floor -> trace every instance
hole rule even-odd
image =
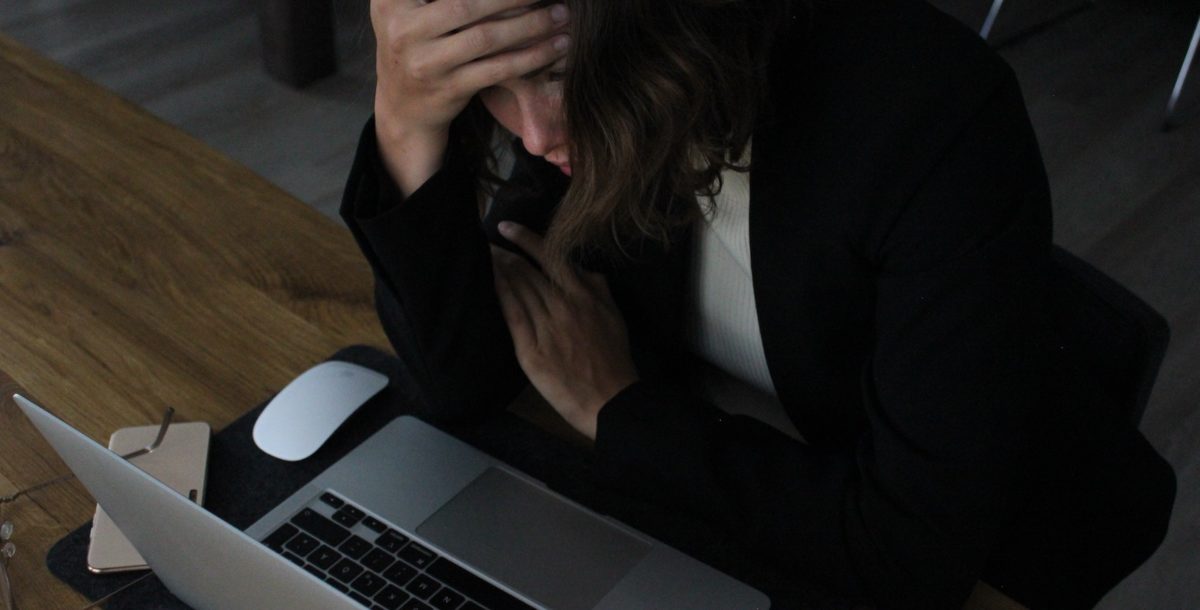
[[[188,1],[184,0],[5,0],[0,3],[0,30],[140,105],[251,168],[328,215],[334,215],[357,136],[371,110],[373,95],[373,40],[364,15],[349,0],[335,0],[341,68],[338,74],[303,90],[293,90],[270,79],[261,68],[254,3],[231,0]]]
[[[1055,196],[1056,241],[1124,283],[1166,316],[1173,330],[1172,342],[1142,427],[1145,434],[1176,468],[1180,489],[1168,538],[1156,555],[1105,598],[1100,609],[1200,609],[1200,371],[1200,116],[1200,68],[1195,68],[1183,124],[1166,134],[1160,129],[1168,96],[1200,12],[1195,0],[1097,0],[1027,34],[1022,24],[998,22],[995,32],[1007,40],[998,48],[1018,73],[1042,147]],[[364,22],[362,2],[335,0],[342,71],[300,92],[275,83],[260,68],[253,4],[236,0],[5,0],[0,3],[0,30],[126,97],[250,167],[323,212],[333,217],[360,127],[371,111],[373,66],[369,25]],[[963,20],[982,19],[991,3],[984,0],[956,0]],[[1027,18],[1030,0],[1009,0],[1011,14]]]

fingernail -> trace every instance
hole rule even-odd
[[[515,223],[508,221],[503,221],[498,224],[498,229],[501,234],[508,237],[516,233],[517,229]]]
[[[570,37],[567,35],[563,35],[556,38],[553,42],[553,46],[557,51],[564,52],[568,49],[570,41]]]
[[[550,15],[553,21],[558,24],[563,24],[569,19],[569,12],[567,8],[564,4],[557,4],[550,9]]]

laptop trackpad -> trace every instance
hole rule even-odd
[[[594,607],[651,548],[648,544],[520,479],[491,467],[417,528],[417,533],[474,567],[549,607],[566,610],[587,610]]]

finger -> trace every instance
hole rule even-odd
[[[548,258],[545,247],[544,238],[533,231],[517,223],[509,221],[503,221],[498,224],[498,229],[504,237],[530,255],[542,269],[549,269]],[[568,271],[564,276],[554,278],[560,282],[560,286],[567,294],[574,294],[584,291],[587,287],[579,276],[578,272]]]
[[[604,299],[611,301],[612,299],[606,276],[601,273],[583,271],[579,274],[582,282],[592,290],[593,294]]]
[[[520,224],[512,221],[501,221],[497,227],[500,234],[532,257],[542,268],[546,268],[546,260],[544,238],[535,232]]]
[[[502,275],[510,291],[528,313],[533,322],[544,319],[549,315],[548,299],[551,295],[552,286],[547,278],[522,258],[509,252],[493,247],[493,260],[498,273]]]
[[[510,284],[502,271],[496,270],[494,274],[495,287],[502,315],[513,339],[515,347],[522,348],[530,343],[534,339],[533,323],[527,310],[513,292]]]
[[[538,42],[525,48],[505,52],[473,61],[461,66],[456,72],[455,77],[457,86],[467,89],[478,91],[509,79],[518,78],[537,71],[551,65],[566,56],[570,43],[570,37],[564,33]]]
[[[546,39],[555,33],[563,30],[568,18],[567,8],[560,3],[529,11],[513,17],[482,22],[435,41],[431,51],[443,62],[449,65],[459,66],[506,51],[519,50]]]
[[[536,0],[438,0],[416,8],[423,16],[423,31],[431,36],[442,36],[487,19],[501,18],[506,11],[524,10],[535,4]]]

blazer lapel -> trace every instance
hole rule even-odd
[[[859,431],[863,421],[860,387],[864,354],[870,351],[873,287],[848,241],[846,211],[859,208],[841,200],[847,191],[837,187],[836,157],[824,159],[804,131],[785,128],[768,120],[755,133],[751,178],[750,245],[756,306],[766,360],[778,396],[800,433],[813,446],[843,445]]]

